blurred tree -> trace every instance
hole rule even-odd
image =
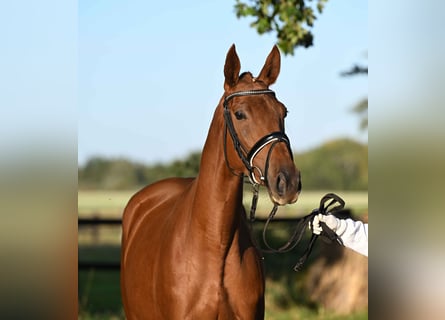
[[[368,98],[365,98],[362,100],[355,106],[352,109],[353,112],[359,115],[360,119],[360,129],[365,131],[368,127]],[[368,66],[364,66],[355,64],[351,69],[346,71],[342,71],[340,74],[341,76],[346,77],[361,75],[368,75]]]
[[[341,72],[340,75],[343,76],[350,76],[364,74],[368,75],[368,67],[358,65],[354,65],[350,70]]]
[[[367,190],[368,184],[368,150],[367,146],[348,139],[330,141],[315,149],[295,155],[296,163],[302,172],[304,188],[308,190],[326,189],[339,190]],[[135,189],[169,177],[193,177],[198,175],[201,156],[201,152],[193,152],[182,160],[177,160],[164,164],[145,165],[136,163],[123,159],[113,159],[93,158],[86,163],[84,167],[79,167],[79,189]]]
[[[97,188],[103,180],[107,174],[110,163],[108,159],[97,157],[93,157],[85,164],[83,168],[79,168],[78,179],[80,188]]]
[[[164,164],[159,163],[149,166],[137,163],[124,159],[108,159],[97,157],[92,158],[82,167],[78,168],[78,180],[79,188],[84,189],[132,189],[150,184],[156,181],[170,177],[193,177],[198,175],[201,157],[201,152],[192,152],[189,156],[182,160],[176,160],[170,163]]]
[[[360,123],[360,127],[362,130],[366,130],[368,127],[368,98],[365,98],[352,109],[353,112],[359,115],[360,119],[361,117]]]
[[[248,3],[240,0],[236,0],[235,9],[237,18],[251,16],[256,19],[251,23],[251,27],[255,28],[259,34],[275,31],[277,35],[278,42],[277,43],[280,49],[286,54],[294,55],[294,49],[300,46],[307,48],[313,45],[313,35],[309,29],[312,27],[316,18],[315,11],[321,14],[325,4],[329,0],[317,0],[314,5],[311,0],[286,0],[282,1],[274,0],[252,0]]]
[[[79,188],[90,189],[128,189],[147,184],[147,180],[144,173],[144,166],[140,164],[134,163],[125,159],[106,159],[98,157],[94,157],[87,162],[83,168],[79,168],[78,173]]]
[[[348,139],[339,139],[330,141],[315,149],[299,154],[295,155],[296,163],[302,173],[303,187],[308,190],[321,190],[325,189],[338,190],[367,190],[368,186],[368,150],[367,146]]]
[[[119,190],[135,188],[133,187],[139,185],[138,172],[138,166],[131,162],[127,160],[121,159],[116,159],[118,160],[111,161],[106,174],[101,183],[103,189],[117,189]]]

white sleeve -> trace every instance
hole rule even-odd
[[[340,219],[340,224],[336,231],[336,232],[342,240],[344,245],[345,246],[363,255],[368,256],[368,224],[360,221],[355,221],[351,219]]]

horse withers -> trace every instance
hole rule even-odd
[[[250,72],[240,73],[240,63],[234,44],[228,51],[224,68],[224,93],[216,109],[202,153],[199,175],[195,178],[172,178],[160,181],[142,189],[131,198],[124,211],[122,223],[121,286],[123,304],[127,319],[264,319],[264,297],[265,283],[262,256],[251,237],[242,202],[244,176],[248,176],[252,184],[265,186],[273,203],[283,205],[297,201],[301,186],[299,171],[294,164],[289,140],[284,131],[284,119],[288,111],[269,88],[277,79],[280,69],[280,54],[276,46],[272,49],[259,75],[254,78]]]

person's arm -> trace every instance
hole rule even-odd
[[[360,221],[355,221],[351,219],[339,219],[332,215],[327,215],[319,214],[314,217],[312,229],[314,234],[321,234],[322,229],[319,223],[321,221],[323,222],[340,237],[343,242],[344,246],[345,246],[363,255],[368,256],[368,224]]]

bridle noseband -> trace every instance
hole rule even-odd
[[[256,142],[249,152],[243,147],[235,130],[229,108],[228,107],[228,102],[235,97],[267,94],[271,94],[275,95],[274,91],[267,89],[262,90],[257,90],[241,91],[235,92],[225,97],[223,102],[224,110],[224,115],[226,128],[225,132],[228,131],[231,137],[236,151],[249,173],[250,182],[254,185],[258,185],[264,182],[267,186],[267,173],[270,155],[276,143],[285,142],[292,160],[293,156],[290,147],[290,143],[286,134],[282,131],[273,132],[263,137]],[[264,173],[257,167],[253,165],[254,158],[261,150],[269,144],[272,144],[267,157]],[[255,171],[259,172],[261,181],[258,181],[255,175]],[[227,156],[225,153],[226,162],[229,168],[233,171],[228,162]],[[223,142],[225,143],[224,149],[226,153],[226,134]]]

